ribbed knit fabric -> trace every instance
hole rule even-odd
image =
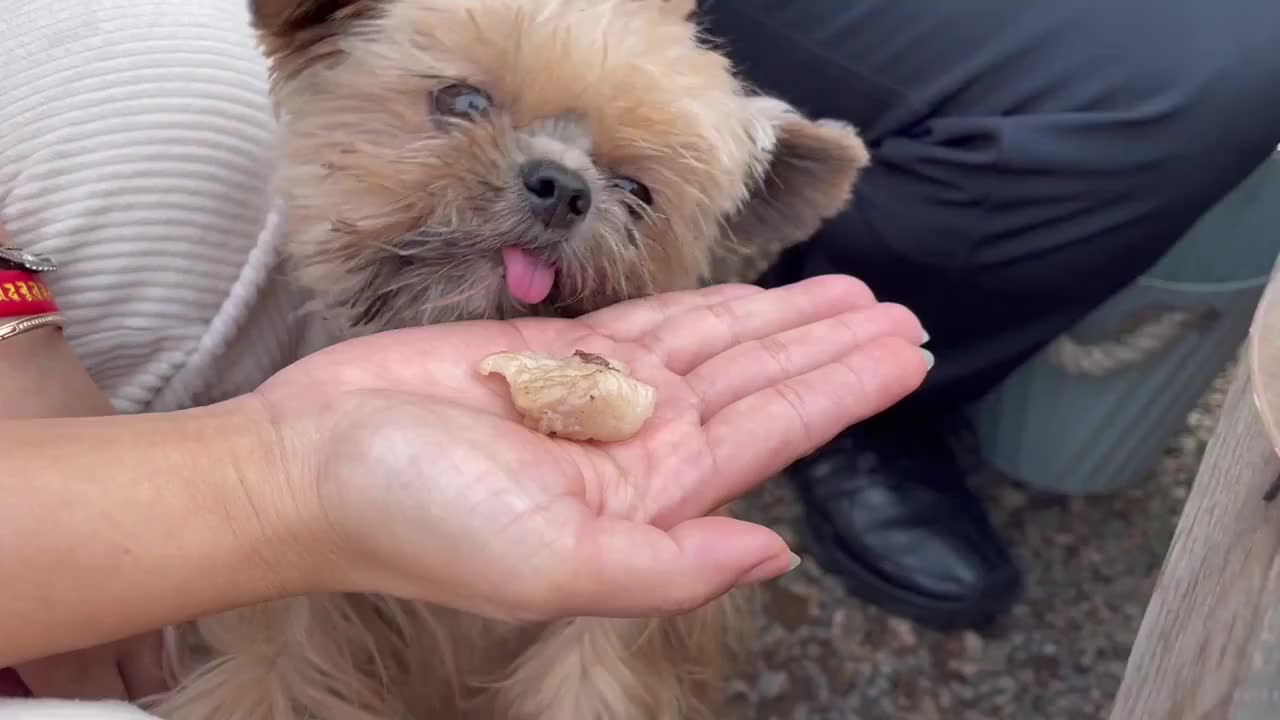
[[[298,300],[278,276],[276,246],[281,224],[270,197],[275,127],[267,93],[266,65],[255,45],[244,0],[2,0],[4,37],[0,44],[0,215],[14,244],[55,258],[63,269],[46,277],[69,322],[66,335],[95,380],[121,412],[174,409],[211,402],[248,391],[319,341],[303,333]]]

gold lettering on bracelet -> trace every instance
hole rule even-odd
[[[0,303],[11,302],[44,302],[50,300],[53,295],[44,283],[37,281],[16,281],[0,283]]]

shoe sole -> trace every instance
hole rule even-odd
[[[1021,578],[1016,568],[1011,568],[995,577],[991,598],[976,602],[957,603],[908,592],[886,581],[860,564],[831,549],[838,546],[837,537],[833,526],[818,514],[807,510],[804,534],[808,535],[810,552],[824,569],[839,579],[850,594],[887,612],[916,622],[926,627],[941,631],[980,629],[990,626],[1011,607],[1021,590]]]

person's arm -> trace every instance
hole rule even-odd
[[[0,420],[10,420],[65,417],[100,417],[116,414],[110,402],[94,382],[58,329],[42,328],[0,342]],[[164,676],[158,663],[159,637],[150,633],[108,644],[81,648],[79,642],[73,652],[41,657],[17,666],[19,675],[31,692],[40,697],[83,699],[125,699],[147,695],[164,689]],[[24,539],[0,533],[0,548],[17,542],[20,553]],[[26,502],[19,487],[7,494],[20,507]],[[62,564],[55,560],[50,568],[55,575]],[[74,559],[74,551],[69,551],[66,560]]]
[[[101,416],[113,414],[113,406],[89,376],[57,328],[41,328],[0,342],[0,417],[4,419],[26,419],[51,417]],[[131,687],[140,692],[162,688],[163,677],[150,654],[155,645],[147,645],[139,638],[121,643],[84,649],[31,661],[17,668],[26,690],[40,697],[88,699],[108,698],[127,699]]]
[[[207,561],[222,562],[227,553],[253,551],[255,523],[239,515],[250,510],[243,489],[248,466],[267,457],[256,445],[255,424],[231,420],[230,403],[215,412],[151,418],[116,418],[112,404],[88,373],[59,328],[45,327],[0,340],[0,448],[4,452],[0,478],[0,573],[5,589],[0,598],[0,668],[24,660],[18,671],[36,694],[63,697],[123,697],[130,690],[154,689],[153,670],[145,666],[142,646],[94,646],[165,625],[180,608],[164,590],[164,579],[183,580],[169,568],[177,564],[199,574]],[[241,563],[234,578],[204,578],[176,595],[194,604],[219,603],[220,597],[203,595],[204,588],[234,593],[253,584],[255,563]],[[97,418],[93,420],[57,421],[53,418]]]
[[[164,625],[309,589],[297,573],[304,560],[290,555],[307,529],[296,518],[264,513],[254,495],[267,487],[280,466],[269,420],[252,400],[238,400],[194,411],[133,416],[35,420],[0,420],[4,457],[0,485],[0,574],[5,590],[0,596],[0,667],[92,644],[109,642]],[[270,502],[271,507],[290,507],[288,502]]]

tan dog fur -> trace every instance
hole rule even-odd
[[[287,254],[294,277],[312,292],[337,329],[349,334],[441,321],[532,313],[574,315],[628,298],[720,280],[727,258],[767,256],[807,236],[843,207],[868,155],[852,127],[808,120],[780,101],[750,94],[723,56],[706,47],[690,21],[691,0],[256,0],[252,6],[264,48],[272,62],[272,87],[282,126],[281,190],[288,205]],[[150,709],[171,720],[370,720],[488,718],[531,720],[672,720],[715,717],[724,654],[744,622],[742,599],[733,593],[710,606],[670,618],[627,620],[579,618],[537,625],[499,622],[417,603],[376,596],[312,596],[236,611],[169,630],[167,655],[180,685]],[[582,223],[554,241],[534,232],[515,177],[520,163],[539,156],[555,159],[589,179],[594,203]],[[500,252],[517,242],[556,267],[556,288],[547,301],[528,308],[507,296]],[[431,93],[458,81],[483,89],[494,103],[486,115],[463,122],[432,117]],[[618,176],[640,180],[652,191],[653,205],[642,207],[613,184]]]

